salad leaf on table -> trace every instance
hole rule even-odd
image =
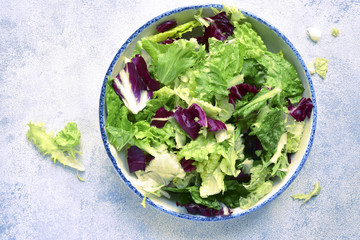
[[[78,171],[85,171],[85,166],[78,160],[76,155],[81,154],[77,149],[80,141],[81,134],[77,127],[76,123],[71,122],[66,125],[61,131],[57,133],[56,137],[53,136],[53,132],[47,133],[46,134],[45,123],[40,123],[36,124],[31,122],[26,125],[30,128],[29,129],[26,135],[28,140],[32,142],[43,155],[50,155],[55,164],[55,162],[58,161],[64,165],[75,169]]]
[[[302,204],[304,204],[308,201],[313,197],[318,195],[320,193],[321,189],[321,188],[318,182],[316,182],[314,186],[314,189],[310,192],[306,194],[299,194],[290,196],[294,199],[303,200],[304,200]]]

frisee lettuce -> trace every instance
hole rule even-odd
[[[43,155],[49,155],[54,162],[58,161],[65,166],[68,166],[77,170],[78,171],[85,171],[85,167],[75,156],[80,153],[77,148],[79,144],[81,135],[77,127],[76,123],[68,123],[63,130],[61,130],[54,138],[52,130],[50,133],[46,133],[45,123],[40,123],[36,124],[31,122],[26,125],[30,128],[29,129],[26,135],[28,140],[32,142]]]

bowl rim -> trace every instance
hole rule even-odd
[[[173,216],[188,220],[201,221],[216,221],[234,219],[248,214],[266,205],[276,198],[287,189],[297,176],[304,165],[307,159],[312,146],[315,134],[317,119],[317,105],[315,93],[311,77],[306,65],[300,54],[288,38],[277,29],[266,21],[249,12],[239,8],[240,11],[247,17],[252,18],[266,26],[278,35],[290,48],[295,55],[305,73],[309,86],[313,104],[312,117],[312,124],[310,134],[309,141],[304,154],[298,166],[288,180],[281,187],[281,188],[263,202],[248,209],[238,214],[232,214],[225,216],[207,217],[199,215],[186,214],[167,209],[148,198],[146,198],[146,203],[161,211]],[[106,151],[116,171],[125,183],[141,200],[144,196],[124,175],[122,171],[117,164],[115,159],[111,152],[105,129],[105,93],[107,80],[120,56],[133,39],[139,35],[146,28],[165,17],[170,15],[188,10],[213,7],[214,8],[221,8],[224,6],[220,4],[205,4],[201,5],[193,5],[181,7],[165,12],[155,17],[147,22],[135,31],[125,42],[118,51],[112,61],[107,71],[102,85],[99,103],[99,120],[101,136]]]

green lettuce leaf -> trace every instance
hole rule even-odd
[[[260,165],[253,166],[250,170],[249,172],[251,176],[251,179],[249,183],[245,184],[244,185],[245,189],[252,192],[253,191],[254,191],[260,186],[265,183],[266,179],[270,172],[270,170],[266,165],[258,164]]]
[[[247,98],[243,98],[241,101],[237,101],[235,107],[235,111],[234,115],[237,116],[241,116],[245,118],[251,113],[256,110],[258,110],[266,106],[268,100],[277,96],[280,94],[282,90],[278,88],[275,88],[271,90],[269,90],[266,88],[262,88],[250,101],[246,103]]]
[[[170,187],[164,187],[163,190],[172,192],[181,193],[190,193],[191,197],[196,204],[204,205],[204,206],[218,210],[220,210],[221,206],[220,203],[215,197],[211,196],[210,196],[206,198],[202,198],[200,194],[200,191],[198,186],[192,186],[190,187],[182,188],[182,189]]]
[[[256,135],[260,141],[262,146],[264,150],[271,153],[275,153],[278,144],[281,136],[285,132],[285,128],[283,118],[283,113],[281,109],[274,108],[270,110],[267,114],[260,122],[256,122],[255,127],[252,128],[250,135]]]
[[[235,28],[234,32],[234,36],[245,48],[244,57],[245,59],[252,58],[258,58],[264,54],[267,49],[262,39],[261,38],[254,29],[253,29],[251,24],[247,22],[246,22],[242,24],[238,23],[234,23]]]
[[[315,69],[316,73],[318,73],[323,79],[327,76],[326,75],[328,68],[328,59],[322,58],[317,58],[319,57],[315,58]]]
[[[109,142],[119,151],[133,138],[134,134],[134,128],[132,123],[128,119],[129,110],[127,108],[123,103],[112,87],[112,80],[108,79],[106,87],[106,92],[105,96],[106,102],[107,116],[105,128],[107,133]]]
[[[287,141],[285,149],[287,153],[294,153],[298,151],[299,149],[299,145],[303,134],[305,123],[304,121],[299,122],[289,115],[287,115],[286,120],[286,125],[287,137]]]
[[[168,152],[163,152],[163,153],[156,155],[154,159],[151,160],[149,164],[145,169],[145,171],[140,170],[135,172],[138,178],[136,184],[148,193],[153,194],[157,196],[161,196],[164,192],[160,190],[163,186],[167,186],[174,178],[184,178],[186,174],[181,165],[177,159],[176,155]]]
[[[79,129],[77,128],[77,124],[73,122],[69,122],[62,130],[57,133],[55,138],[54,139],[56,143],[62,150],[67,152],[70,156],[75,158],[77,153],[81,153],[77,150],[77,147],[80,143],[81,134]]]
[[[219,147],[216,141],[215,137],[209,137],[207,138],[203,135],[199,135],[195,140],[191,141],[184,146],[178,153],[179,159],[185,158],[186,159],[190,159],[194,160],[198,162],[201,162],[209,160],[209,155],[217,151]]]
[[[256,60],[266,68],[266,85],[274,88],[278,88],[282,89],[281,95],[283,99],[289,98],[293,104],[297,103],[301,99],[304,89],[301,81],[293,65],[285,59],[277,54],[269,52],[265,52],[261,57]]]
[[[153,97],[146,103],[146,107],[141,111],[134,116],[136,121],[146,120],[146,121],[150,122],[153,117],[158,109],[161,107],[165,107],[169,111],[174,109],[175,105],[175,100],[174,96],[175,92],[170,88],[166,86],[164,86],[158,90],[153,92]]]
[[[321,189],[321,188],[318,182],[316,182],[314,186],[314,187],[313,191],[310,192],[306,194],[299,194],[290,196],[294,199],[303,200],[305,201],[301,204],[304,204],[305,203],[313,197],[318,195],[320,193]]]
[[[235,208],[240,206],[240,202],[239,201],[240,197],[245,197],[250,193],[244,187],[244,186],[237,181],[235,180],[226,180],[224,181],[225,185],[225,191],[223,194],[219,194],[214,196],[227,206],[231,208]]]
[[[79,144],[80,133],[75,125],[71,124],[63,129],[59,135],[58,140],[62,145],[58,145],[56,142],[56,137],[53,137],[53,132],[47,133],[45,128],[44,123],[35,124],[31,122],[26,126],[30,127],[26,135],[28,140],[32,142],[43,155],[50,155],[55,164],[56,160],[57,161],[64,165],[75,169],[79,171],[85,171],[85,167],[83,165],[75,156],[75,151],[72,149]],[[71,138],[75,135],[75,139]],[[69,139],[69,135],[72,136]],[[66,152],[69,150],[70,148],[70,152]]]
[[[150,123],[146,121],[140,121],[135,123],[134,124],[135,131],[134,138],[131,144],[138,147],[153,156],[156,156],[168,150],[168,149],[175,148],[176,144],[175,139],[175,133],[171,123],[167,122],[163,128],[158,128],[150,125]]]
[[[209,56],[205,65],[209,66],[209,68],[216,66],[222,74],[221,76],[226,82],[233,78],[234,76],[239,74],[242,68],[244,55],[244,48],[242,44],[236,39],[230,41],[224,42],[220,41],[213,37],[208,39],[209,45]]]
[[[156,67],[155,65],[157,80],[166,85],[171,84],[179,75],[183,73],[188,69],[196,64],[204,58],[204,47],[201,47],[198,51],[197,49],[198,45],[195,39],[189,41],[181,39],[165,46],[169,46],[166,52],[159,54]]]
[[[249,58],[244,60],[243,65],[242,72],[241,72],[244,76],[244,82],[256,86],[258,89],[263,86],[263,85],[266,81],[266,73],[267,75],[266,69],[263,65],[257,62],[255,58]]]
[[[262,184],[252,192],[251,192],[245,197],[240,197],[239,204],[241,209],[248,209],[257,203],[258,201],[272,190],[272,189],[273,184],[271,180],[267,181]]]

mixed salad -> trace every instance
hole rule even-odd
[[[129,172],[137,176],[136,185],[144,191],[146,197],[165,197],[174,199],[179,207],[185,207],[189,213],[208,216],[229,215],[234,208],[248,209],[253,206],[264,196],[272,190],[274,180],[285,176],[291,163],[291,154],[297,152],[304,128],[304,120],[310,117],[313,105],[311,99],[302,97],[304,89],[295,68],[283,57],[282,52],[274,53],[268,51],[263,41],[243,14],[236,8],[225,6],[221,10],[213,9],[214,15],[210,17],[203,17],[201,8],[192,20],[180,25],[174,20],[163,22],[157,28],[158,33],[143,38],[137,42],[131,59],[125,59],[124,67],[114,78],[108,77],[106,91],[106,106],[107,112],[106,129],[109,141],[118,151],[126,148]]]

